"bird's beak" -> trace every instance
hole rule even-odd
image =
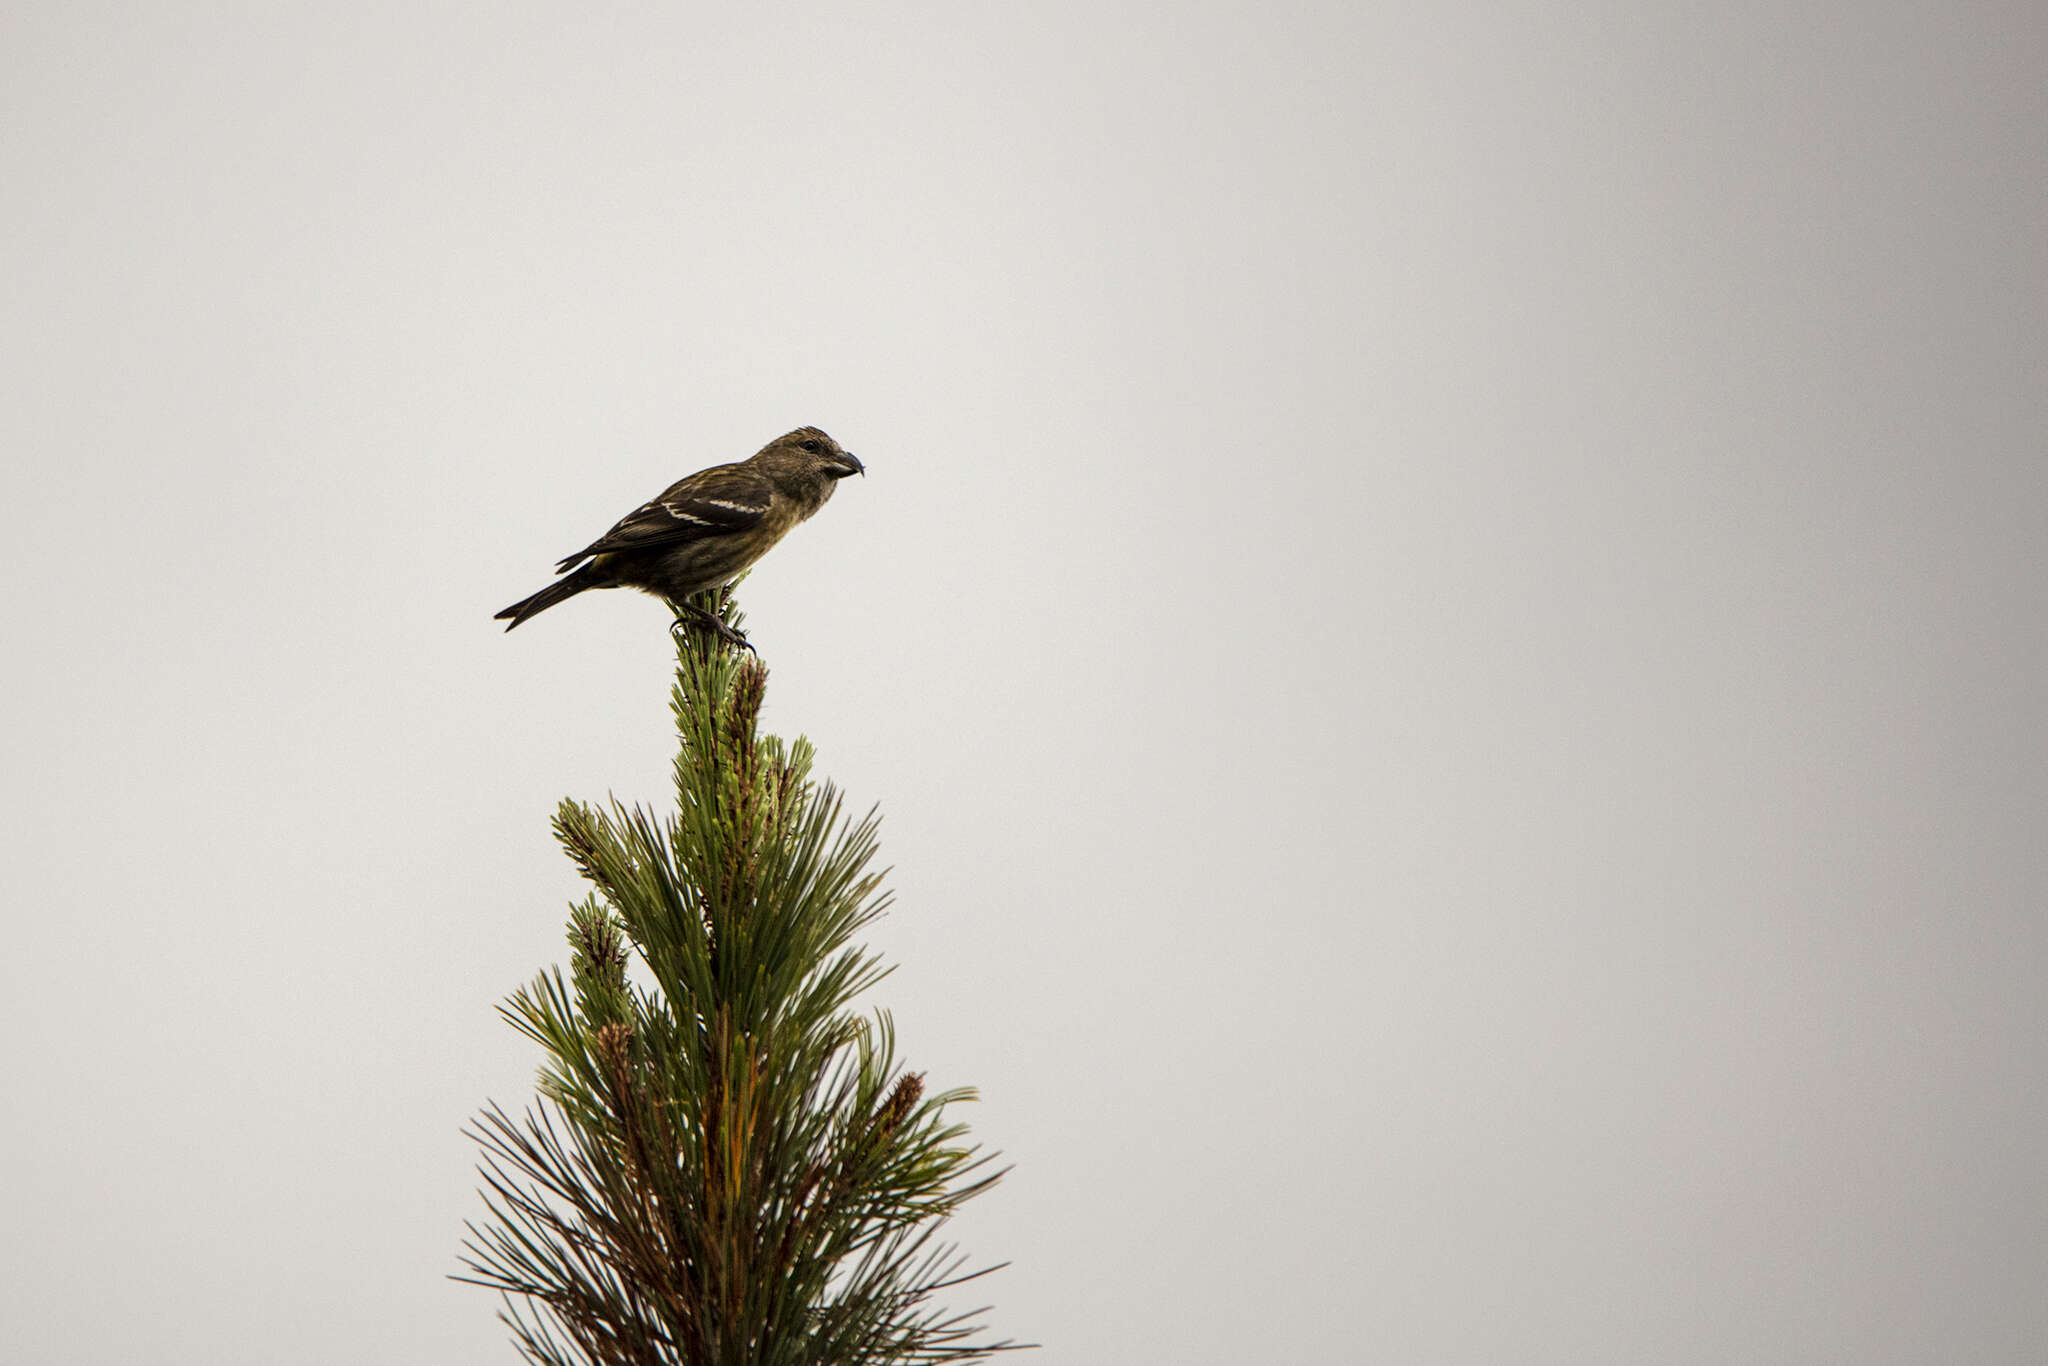
[[[852,453],[842,450],[839,454],[839,461],[834,467],[834,478],[841,478],[856,474],[865,475],[864,465]]]

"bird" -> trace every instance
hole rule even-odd
[[[795,526],[821,510],[842,478],[865,473],[864,464],[819,428],[804,426],[774,439],[747,460],[714,466],[686,476],[618,521],[607,533],[557,564],[558,581],[495,614],[510,630],[544,610],[591,588],[633,587],[666,599],[682,619],[685,614],[739,646],[748,644],[734,629],[686,601],[694,594],[729,582],[756,562]]]

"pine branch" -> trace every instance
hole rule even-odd
[[[537,1101],[521,1120],[491,1105],[469,1131],[480,1147],[487,1219],[470,1225],[461,1279],[500,1291],[514,1341],[528,1360],[545,1363],[823,1366],[979,1360],[1014,1344],[977,1342],[981,1309],[957,1314],[935,1306],[936,1295],[980,1275],[939,1234],[948,1214],[1001,1177],[945,1113],[973,1093],[926,1094],[924,1074],[900,1068],[888,1015],[856,1016],[850,1005],[889,970],[854,937],[889,904],[876,856],[878,815],[850,818],[835,787],[811,777],[812,747],[758,732],[768,669],[712,631],[679,626],[672,706],[678,737],[673,813],[563,802],[555,835],[593,893],[569,910],[570,970],[549,970],[506,1001],[503,1015],[544,1050]],[[694,604],[736,630],[740,619],[724,589]]]

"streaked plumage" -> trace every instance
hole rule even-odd
[[[820,429],[805,426],[774,440],[745,462],[716,466],[689,475],[622,519],[602,537],[557,564],[558,581],[496,614],[510,629],[543,610],[589,588],[632,587],[664,597],[681,609],[690,595],[727,582],[757,561],[794,526],[816,513],[830,497],[839,479],[865,471],[860,462]]]

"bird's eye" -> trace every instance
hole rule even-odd
[[[823,452],[824,446],[822,442],[816,438],[807,438],[800,443],[801,448],[807,452],[815,455]]]

